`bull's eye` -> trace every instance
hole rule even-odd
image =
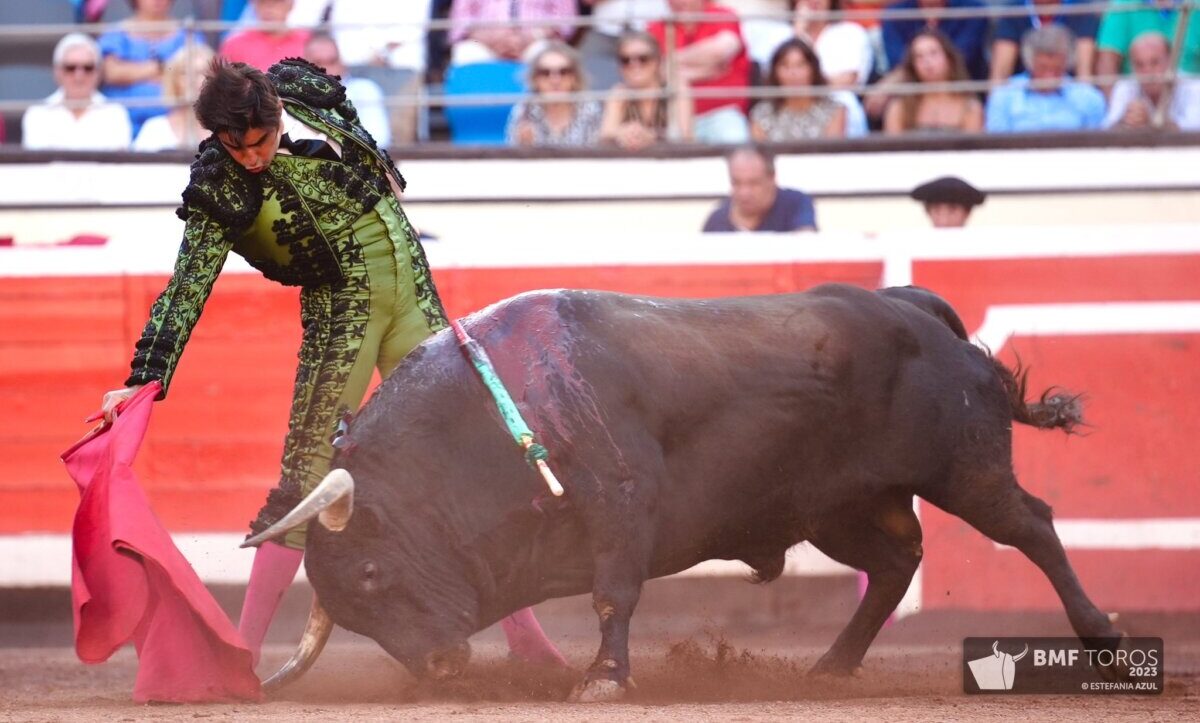
[[[360,584],[364,590],[369,591],[374,590],[378,584],[379,571],[377,565],[371,561],[367,561],[361,564],[360,573]]]

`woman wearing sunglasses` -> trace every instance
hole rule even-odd
[[[667,88],[663,79],[660,47],[654,37],[644,32],[632,32],[623,36],[617,45],[621,81],[614,88],[606,103],[600,133],[601,139],[629,150],[638,150],[665,140],[692,140],[692,104],[688,95],[686,83],[678,83],[676,94],[670,101],[665,94],[659,97],[635,97],[629,92],[646,93],[665,93]]]
[[[73,33],[65,36],[57,44],[53,52],[54,76],[59,88],[41,103],[28,108],[22,119],[22,146],[28,149],[101,150],[123,150],[129,147],[131,139],[131,124],[128,113],[123,107],[108,100],[98,92],[100,81],[100,50],[96,42],[86,35]]]
[[[574,49],[559,41],[552,41],[536,54],[529,66],[528,84],[533,91],[533,98],[514,106],[508,121],[506,136],[510,145],[525,146],[584,146],[594,142],[600,129],[601,109],[597,101],[575,101],[569,96],[586,88],[578,55]]]

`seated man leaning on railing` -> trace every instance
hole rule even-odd
[[[1068,131],[1101,129],[1105,114],[1105,101],[1102,93],[1092,85],[1073,80],[1068,75],[1072,58],[1074,38],[1063,25],[1044,25],[1027,34],[1022,46],[1023,59],[1030,73],[1016,76],[1004,85],[994,89],[988,99],[986,110],[986,128],[988,132]]]
[[[1161,128],[1194,131],[1200,130],[1200,78],[1180,76],[1169,82],[1166,76],[1170,71],[1171,52],[1168,38],[1159,32],[1151,30],[1144,33],[1134,40],[1129,49],[1130,58],[1135,77],[1123,78],[1116,83],[1111,94],[1109,110],[1104,122],[1106,128],[1129,129]]]

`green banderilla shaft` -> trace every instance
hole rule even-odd
[[[452,320],[451,325],[461,347],[465,352],[493,397],[504,421],[515,442],[526,451],[526,460],[539,471],[553,495],[560,496],[565,492],[563,488],[547,464],[548,454],[544,447],[536,442],[534,433],[530,430],[497,374],[485,349],[469,335],[457,320]]]

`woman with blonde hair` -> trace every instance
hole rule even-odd
[[[598,101],[576,101],[569,98],[570,94],[586,90],[586,84],[579,56],[572,47],[557,41],[551,41],[529,63],[528,85],[533,91],[533,97],[516,105],[511,111],[505,135],[512,146],[581,146],[593,143],[598,135],[602,112]]]
[[[648,33],[637,31],[624,34],[618,42],[618,56],[621,80],[614,88],[606,102],[600,133],[601,141],[613,143],[627,150],[638,150],[665,140],[691,140],[692,104],[685,83],[678,83],[675,97],[669,100],[667,96],[638,98],[631,97],[630,91],[666,93],[667,87],[664,81],[660,46],[655,38]]]
[[[915,132],[947,133],[966,132],[982,132],[984,124],[984,107],[975,94],[963,91],[948,91],[943,89],[895,96],[889,102],[884,114],[883,131],[892,135]],[[963,56],[945,35],[935,30],[927,29],[918,33],[910,42],[900,67],[899,82],[932,85],[966,81],[970,79]]]
[[[198,97],[201,84],[214,54],[208,46],[196,43],[189,43],[175,52],[165,64],[163,76],[163,96],[170,109],[167,113],[149,118],[142,126],[133,143],[133,150],[148,152],[182,149],[193,149],[210,134],[197,120],[191,108],[191,102]]]

